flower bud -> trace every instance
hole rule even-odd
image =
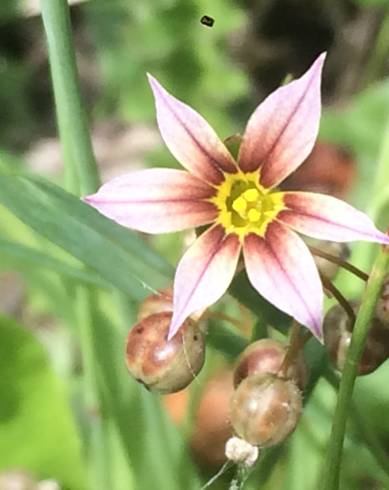
[[[347,260],[350,254],[350,250],[347,244],[327,241],[322,241],[314,246],[321,251],[336,257],[342,260]],[[314,255],[314,260],[319,271],[323,275],[330,280],[334,279],[339,269],[339,265],[319,256]]]
[[[302,400],[301,393],[293,381],[278,378],[271,374],[255,374],[244,379],[238,387],[231,401],[231,422],[238,436],[251,444],[264,448],[273,446],[281,442],[295,429],[302,410]]]
[[[251,375],[256,374],[268,374],[281,375],[280,370],[283,364],[288,347],[287,345],[272,339],[261,339],[249,345],[241,354],[238,360],[234,373],[234,386],[236,388],[240,384],[242,380]],[[302,390],[305,387],[308,380],[308,369],[301,351],[296,358],[291,361],[285,373],[281,373],[283,377],[294,380]]]
[[[148,296],[140,305],[138,313],[138,321],[140,322],[145,318],[153,314],[163,312],[171,312],[173,309],[173,301],[172,290],[170,287],[155,294]]]
[[[382,323],[386,328],[389,328],[389,275],[387,275],[384,282],[381,294],[376,307],[376,316]]]
[[[324,342],[328,350],[331,359],[334,365],[339,371],[343,371],[352,334],[350,320],[344,309],[339,305],[334,305],[325,316],[323,324]],[[369,332],[361,359],[358,368],[358,375],[365,375],[371,373],[376,369],[386,360],[389,355],[389,330],[385,328],[380,320],[374,316]],[[352,302],[351,304],[356,315],[361,302]]]
[[[149,389],[161,393],[172,393],[180,390],[187,386],[201,369],[205,358],[205,345],[203,336],[197,325],[190,319],[186,320],[178,332],[171,340],[167,342],[167,335],[172,316],[172,312],[162,312],[148,316],[132,328],[128,336],[126,350],[126,364],[131,375]]]

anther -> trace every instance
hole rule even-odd
[[[254,222],[258,221],[261,215],[261,213],[257,210],[253,208],[252,210],[251,208],[247,214],[247,217],[250,222]]]
[[[254,188],[252,188],[247,190],[243,193],[243,197],[244,197],[246,201],[251,202],[255,202],[260,196],[260,194],[258,190]]]
[[[247,201],[241,196],[239,197],[233,201],[232,206],[233,209],[240,214],[245,212],[247,207]]]

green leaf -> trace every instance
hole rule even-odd
[[[93,337],[94,347],[99,359],[98,373],[102,380],[105,387],[104,403],[107,410],[115,420],[136,482],[139,489],[179,490],[183,488],[199,488],[194,467],[189,458],[187,448],[177,429],[167,416],[163,409],[160,398],[157,394],[149,392],[128,374],[125,364],[123,352],[123,346],[128,326],[135,323],[134,314],[130,304],[126,316],[126,331],[116,328],[97,306],[93,312],[93,320],[99,333]],[[149,471],[151,465],[154,471]]]
[[[73,490],[84,488],[84,476],[80,454],[79,442],[66,398],[58,381],[50,368],[48,360],[43,348],[33,335],[9,319],[0,316],[0,440],[0,470],[19,468],[31,471],[39,478],[55,478],[64,486]]]
[[[276,308],[262,297],[250,284],[245,271],[241,271],[235,278],[230,286],[229,291],[237,300],[253,312],[260,320],[264,324],[274,326],[274,327],[283,331],[290,326],[291,318]]]
[[[215,349],[219,351],[232,360],[235,360],[236,358],[248,344],[248,340],[243,337],[238,331],[229,325],[225,324],[222,322],[210,319],[206,322],[208,323],[207,338],[207,344],[211,345]]]
[[[105,279],[134,299],[141,300],[152,290],[164,287],[172,274],[172,268],[149,247],[141,237],[129,231],[106,218],[74,196],[43,179],[1,175],[0,180],[0,202],[15,214],[21,221],[95,270]]]
[[[88,284],[104,288],[110,287],[110,284],[103,280],[96,274],[71,265],[61,260],[34,249],[34,248],[8,240],[0,238],[0,250],[1,254],[6,256],[7,259],[11,259],[15,263],[21,263],[23,266],[30,265],[40,268],[44,268],[58,273],[70,279],[81,281]]]

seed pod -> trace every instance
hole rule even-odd
[[[389,275],[387,275],[385,279],[381,294],[376,307],[376,314],[377,318],[381,321],[386,328],[389,328]]]
[[[196,461],[207,467],[217,467],[224,463],[226,459],[225,452],[225,445],[227,441],[233,434],[229,414],[229,402],[234,392],[232,384],[232,372],[228,370],[215,373],[211,377],[206,383],[202,392],[196,412],[190,443]]]
[[[347,260],[350,254],[350,250],[347,244],[327,241],[324,241],[314,245],[316,248],[325,253],[329,254],[338,258],[342,260]],[[319,271],[321,273],[330,280],[334,279],[339,269],[339,265],[319,256],[314,255],[314,260]]]
[[[141,304],[139,308],[138,315],[138,322],[153,314],[163,312],[171,312],[173,309],[173,301],[172,290],[170,287],[155,294],[148,296]]]
[[[245,378],[238,387],[231,401],[231,421],[234,429],[239,436],[251,444],[264,448],[273,446],[283,441],[296,428],[302,409],[302,401],[301,392],[293,381],[282,379],[270,374],[257,374]]]
[[[238,360],[234,373],[234,385],[235,389],[243,379],[254,374],[263,374],[267,373],[280,375],[280,370],[284,361],[287,350],[287,345],[272,339],[261,339],[251,344],[243,351]],[[283,377],[294,380],[302,390],[305,387],[308,380],[308,369],[303,357],[302,351],[289,365],[286,372]]]
[[[132,328],[128,336],[126,350],[126,364],[131,375],[149,389],[161,393],[172,393],[180,390],[187,386],[201,369],[205,358],[205,345],[203,336],[198,327],[191,319],[185,321],[179,331],[170,341],[166,340],[172,316],[172,312],[162,312],[148,316]]]
[[[304,191],[319,192],[327,194],[343,199],[348,193],[352,187],[357,177],[357,166],[354,158],[348,149],[333,144],[317,140],[312,151],[303,164],[284,181],[281,186],[283,190],[290,190],[299,189]]]
[[[232,370],[224,368],[212,374],[203,387],[194,416],[193,429],[191,433],[190,446],[194,458],[197,463],[208,468],[220,467],[226,461],[225,446],[228,440],[234,433],[230,422],[229,403],[234,392],[232,382]],[[175,424],[181,426],[190,407],[190,387],[177,393],[164,396],[163,401],[164,405]]]
[[[334,365],[339,371],[343,370],[352,334],[350,320],[344,309],[339,305],[334,305],[325,316],[323,324],[324,342]],[[358,368],[358,375],[365,375],[371,373],[376,369],[386,360],[389,355],[389,330],[383,326],[382,322],[377,317],[373,317],[372,323],[361,359]],[[361,302],[352,302],[351,304],[356,315]]]
[[[148,296],[140,305],[137,316],[138,322],[151,315],[156,313],[167,312],[173,312],[173,288],[167,288],[156,293]],[[205,310],[201,310],[191,314],[190,318],[196,322],[200,320]]]

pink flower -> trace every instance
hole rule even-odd
[[[101,187],[97,193],[85,198],[88,203],[110,218],[127,227],[149,233],[163,233],[207,225],[211,225],[185,253],[177,268],[174,285],[174,312],[169,334],[170,339],[188,316],[213,304],[224,294],[233,278],[241,251],[250,282],[263,297],[307,327],[320,339],[322,335],[322,285],[313,259],[305,243],[294,231],[323,240],[342,241],[362,240],[389,244],[389,237],[377,230],[366,215],[340,200],[327,195],[305,192],[279,192],[276,187],[301,164],[311,151],[318,132],[321,108],[320,91],[321,71],[326,54],[322,54],[302,77],[278,89],[267,97],[256,109],[249,119],[236,162],[214,131],[197,112],[168,93],[153,77],[148,76],[156,103],[158,125],[163,139],[171,152],[187,171],[157,168],[134,172],[114,179]]]

